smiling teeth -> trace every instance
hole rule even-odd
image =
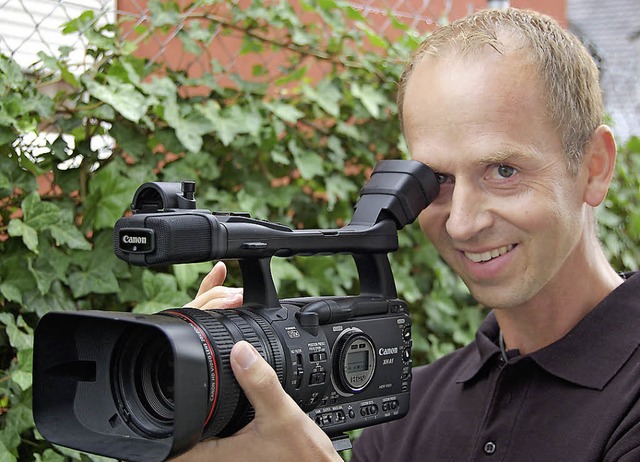
[[[464,255],[470,260],[476,263],[485,262],[505,254],[514,248],[514,245],[508,245],[489,251],[480,253],[464,252]]]

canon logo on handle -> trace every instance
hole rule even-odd
[[[118,250],[129,253],[139,254],[152,252],[155,248],[154,230],[143,228],[127,228],[119,230]]]
[[[134,236],[124,235],[122,238],[122,242],[128,244],[147,244],[147,238],[143,236]]]

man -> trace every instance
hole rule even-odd
[[[484,11],[436,30],[415,53],[401,80],[398,100],[402,126],[412,157],[432,167],[442,184],[439,196],[420,216],[421,227],[448,264],[459,274],[479,302],[493,309],[471,345],[414,372],[411,408],[407,418],[368,428],[354,444],[354,461],[456,461],[475,460],[532,461],[639,461],[640,449],[640,276],[632,276],[626,281],[609,266],[597,238],[594,209],[604,201],[613,170],[616,150],[612,132],[602,124],[603,111],[597,69],[584,47],[553,20],[537,13],[509,9],[505,11]],[[231,353],[236,377],[256,408],[256,420],[234,437],[198,445],[190,460],[276,460],[339,460],[326,438],[284,394],[269,366],[242,342]],[[241,303],[241,296],[219,286],[224,279],[224,267],[218,265],[204,281],[194,305],[214,307]]]

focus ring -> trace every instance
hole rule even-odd
[[[218,383],[213,384],[216,389],[214,393],[218,395],[213,404],[215,408],[211,417],[203,430],[203,439],[218,435],[231,421],[239,401],[241,392],[233,374],[230,363],[230,352],[235,342],[229,332],[217,317],[214,311],[209,312],[196,309],[185,308],[173,311],[182,313],[202,327],[212,346],[219,372],[217,376]]]

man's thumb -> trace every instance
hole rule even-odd
[[[256,417],[260,418],[267,411],[273,416],[274,412],[282,411],[286,400],[292,402],[285,405],[295,404],[288,396],[282,387],[273,368],[265,361],[252,345],[245,341],[240,341],[233,346],[230,358],[235,377],[256,411]]]

